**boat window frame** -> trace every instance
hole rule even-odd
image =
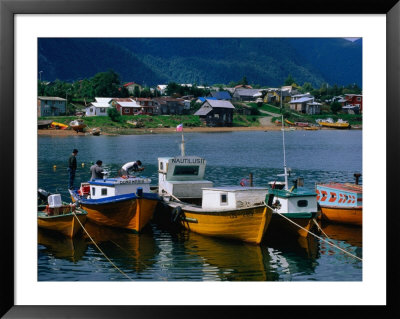
[[[101,196],[107,196],[108,192],[108,188],[101,188]]]
[[[226,193],[220,193],[220,205],[223,206],[227,206],[228,204],[228,194]],[[226,200],[224,201],[223,202],[223,198],[224,196]]]
[[[92,187],[92,193],[91,191],[93,197],[94,195],[95,197],[96,191],[96,187]]]
[[[173,176],[199,176],[200,172],[200,165],[176,165],[174,168],[173,172]],[[186,169],[191,168],[195,168],[197,169],[196,174],[183,174],[176,171],[179,171],[181,169]]]
[[[308,200],[304,199],[301,199],[297,201],[297,207],[303,207],[301,208],[308,207]],[[300,203],[302,203],[305,202],[305,205],[300,205]]]

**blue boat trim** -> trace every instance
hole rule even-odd
[[[144,199],[155,200],[159,201],[159,197],[158,194],[154,193],[145,193],[140,197],[133,193],[114,196],[98,199],[87,199],[83,198],[78,194],[76,190],[75,190],[71,192],[73,196],[79,203],[83,204],[98,205],[102,204],[115,203],[130,200],[143,198]]]
[[[268,190],[269,194],[273,194],[277,196],[286,198],[293,197],[312,196],[317,196],[316,192],[313,192],[313,191],[306,188],[297,188],[292,191],[288,190],[270,189]]]

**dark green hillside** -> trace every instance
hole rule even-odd
[[[131,52],[123,47],[116,45],[111,42],[100,39],[72,38],[43,38],[39,40],[39,70],[43,70],[42,80],[52,81],[56,79],[67,81],[73,81],[94,76],[97,73],[106,71],[112,69],[119,73],[121,77],[124,81],[134,81],[139,83],[155,81],[156,82],[163,82],[167,80],[161,77],[150,69],[144,64]]]
[[[299,85],[308,82],[319,88],[322,83],[345,85],[356,82],[361,87],[361,58],[362,46],[359,41],[352,42],[338,38],[316,39],[262,38],[123,38],[74,39],[39,39],[39,70],[43,70],[42,79],[47,81],[58,79],[70,81],[90,77],[97,73],[111,69],[119,73],[123,81],[132,81],[148,85],[165,84],[169,82],[206,84],[225,83],[241,80],[245,75],[251,84],[258,84],[264,86],[280,86],[290,73]]]

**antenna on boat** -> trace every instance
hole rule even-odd
[[[177,133],[178,132],[180,131],[182,136],[181,147],[181,156],[185,156],[184,138],[183,129],[183,124],[179,124],[176,128]]]
[[[183,128],[182,130],[182,134],[181,149],[181,156],[185,156],[185,147],[184,143],[185,145],[184,139]]]
[[[282,114],[281,115],[282,119],[281,124],[282,122],[282,130],[283,146],[284,164],[284,173],[283,175],[285,179],[285,190],[288,190],[288,176],[286,164],[285,144],[284,129],[284,121],[282,105],[282,89],[281,87],[280,93],[281,97],[280,102],[281,106],[281,110]]]

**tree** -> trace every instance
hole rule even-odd
[[[291,74],[289,74],[289,75],[285,81],[284,84],[286,86],[291,86],[292,84],[296,84],[296,82],[294,78],[293,78]]]
[[[110,71],[97,73],[91,80],[93,86],[94,92],[94,96],[109,97],[121,97],[121,85],[120,79],[118,74],[112,70],[108,70]]]
[[[337,114],[342,108],[342,106],[339,102],[335,101],[336,102],[332,102],[330,106],[331,110],[333,114]]]
[[[301,88],[300,90],[302,94],[303,93],[312,92],[314,90],[311,84],[312,83],[306,82],[305,82]]]

